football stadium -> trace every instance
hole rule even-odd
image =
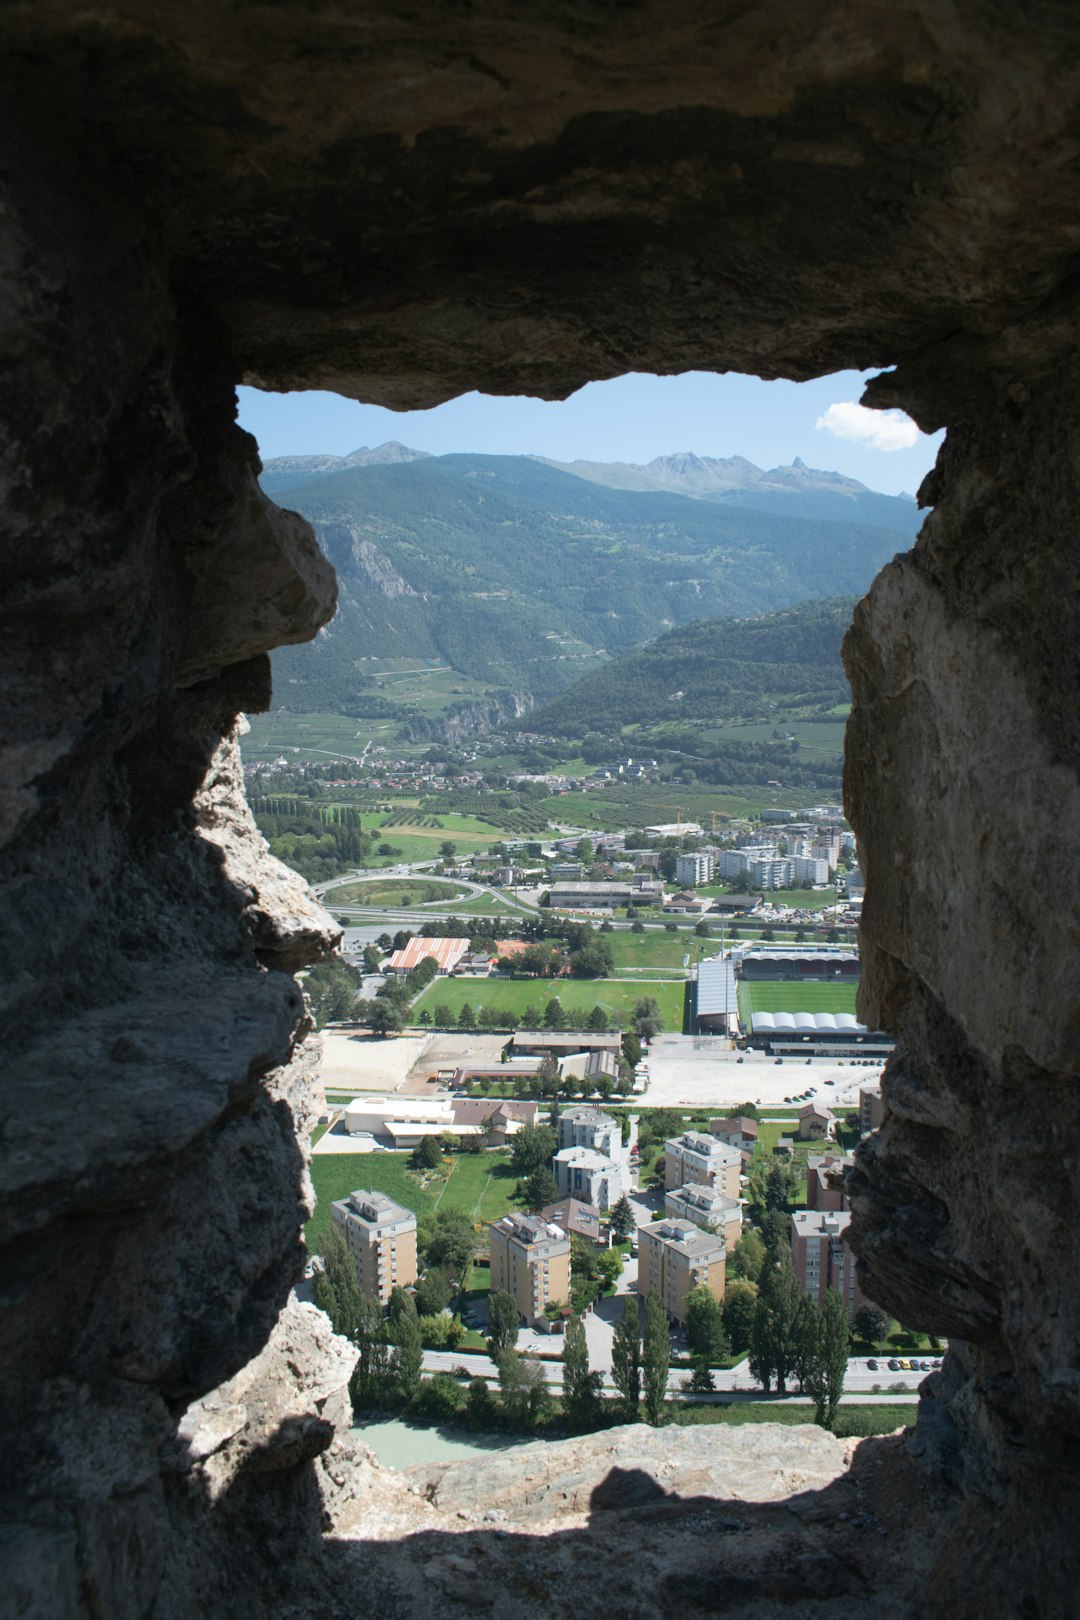
[[[735,1032],[751,1047],[782,1055],[876,1056],[888,1053],[894,1044],[890,1036],[869,1029],[856,1018],[855,1001],[860,972],[858,954],[849,947],[828,948],[819,945],[800,950],[796,947],[770,949],[751,945],[728,958],[717,958],[699,965],[697,1003],[698,1029]]]

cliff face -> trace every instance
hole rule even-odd
[[[390,405],[429,405],[467,389],[555,396],[626,370],[738,369],[797,378],[852,366],[890,365],[868,396],[950,436],[925,498],[936,507],[913,553],[888,567],[856,615],[847,653],[855,693],[846,790],[867,876],[863,1015],[898,1032],[883,1129],[861,1153],[855,1182],[857,1239],[871,1292],[911,1322],[955,1338],[915,1435],[930,1495],[947,1484],[952,1505],[919,1522],[922,1553],[938,1549],[935,1601],[954,1615],[1067,1613],[1075,1595],[1078,1402],[1075,1252],[1077,768],[1074,382],[1080,24],[1064,5],[1019,12],[938,3],[735,8],[647,4],[602,14],[557,5],[389,8],[95,6],[8,7],[1,24],[2,236],[3,763],[0,791],[0,992],[5,1038],[0,1274],[7,1430],[0,1508],[16,1613],[120,1616],[286,1608],[275,1574],[318,1556],[356,1572],[354,1544],[320,1550],[321,1484],[363,1503],[362,1473],[312,1460],[329,1441],[343,1366],[312,1324],[296,1341],[288,1402],[260,1393],[301,1249],[315,1054],[294,968],[333,948],[335,927],[265,853],[243,805],[231,739],[237,714],[269,703],[268,648],[313,637],[334,611],[334,582],[306,524],[260,494],[254,444],[234,426],[234,384],[333,389]],[[381,1583],[352,1585],[349,1611],[410,1612],[391,1553]],[[798,1599],[759,1585],[736,1588],[747,1612]],[[560,1593],[590,1587],[571,1542]],[[719,1603],[703,1563],[684,1605]]]

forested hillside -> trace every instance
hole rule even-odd
[[[840,643],[851,618],[856,597],[800,604],[788,610],[752,620],[709,619],[681,627],[588,675],[534,712],[529,724],[539,732],[574,737],[596,731],[608,734],[624,726],[654,727],[693,721],[715,725],[758,720],[774,715],[825,714],[850,699],[840,656]]]
[[[344,710],[371,700],[361,660],[371,656],[438,658],[463,675],[507,691],[548,698],[582,675],[676,624],[721,616],[760,614],[810,597],[860,593],[899,545],[895,529],[746,510],[717,501],[606,488],[529,458],[458,455],[426,458],[395,465],[357,465],[306,478],[291,490],[275,490],[275,499],[308,515],[340,576],[341,602],[337,617],[312,646],[275,651],[275,702],[295,711]]]

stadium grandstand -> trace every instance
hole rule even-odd
[[[734,1035],[738,1033],[738,992],[734,969],[730,958],[718,956],[701,961],[697,970],[695,1009],[697,1027],[701,1032],[712,1031]]]
[[[746,980],[789,981],[857,981],[861,973],[858,952],[848,949],[816,946],[803,951],[791,948],[782,950],[753,949],[746,952],[741,959],[741,974]]]
[[[885,1056],[893,1050],[894,1040],[884,1032],[871,1030],[850,1014],[819,1012],[754,1012],[751,1018],[749,1045],[776,1055],[816,1055],[864,1057]]]

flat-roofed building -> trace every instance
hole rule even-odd
[[[354,1098],[344,1111],[345,1130],[351,1135],[370,1135],[391,1139],[397,1146],[414,1147],[426,1135],[457,1130],[450,1097],[427,1098],[397,1094],[389,1095],[373,1095],[363,1094]]]
[[[358,1190],[331,1204],[331,1220],[342,1235],[355,1264],[360,1287],[367,1296],[385,1305],[394,1286],[408,1287],[417,1280],[416,1217],[414,1212],[394,1202],[385,1193],[369,1190]]]
[[[807,1191],[806,1204],[810,1209],[831,1211],[846,1210],[850,1207],[843,1183],[844,1172],[854,1164],[852,1154],[825,1153],[821,1155],[810,1155],[807,1159]]]
[[[827,1288],[833,1288],[841,1295],[850,1321],[866,1301],[858,1285],[855,1257],[848,1245],[846,1233],[851,1219],[850,1211],[816,1210],[797,1210],[791,1216],[790,1236],[793,1267],[802,1291],[820,1305]]]
[[[715,857],[709,852],[689,852],[677,856],[675,862],[675,880],[679,885],[691,888],[711,882]]]
[[[512,1044],[515,1056],[546,1056],[549,1052],[558,1058],[574,1053],[596,1051],[609,1051],[617,1057],[621,1050],[621,1035],[618,1031],[590,1033],[577,1031],[531,1030],[519,1030],[513,1035]]]
[[[599,1109],[585,1105],[566,1109],[559,1113],[557,1129],[558,1148],[586,1147],[620,1162],[625,1155],[620,1121]]]
[[[553,1159],[553,1168],[561,1199],[572,1198],[591,1204],[601,1210],[613,1207],[631,1186],[628,1165],[593,1149],[582,1146],[571,1146],[557,1152]]]
[[[489,1226],[491,1288],[509,1292],[515,1300],[520,1315],[531,1327],[542,1317],[548,1303],[568,1303],[570,1295],[570,1243],[568,1235],[557,1225],[538,1216],[511,1212]]]
[[[884,1118],[884,1105],[880,1079],[860,1084],[859,1091],[860,1130],[865,1135],[879,1128]]]
[[[688,1220],[699,1226],[713,1230],[723,1237],[728,1248],[732,1248],[742,1235],[742,1203],[707,1185],[686,1184],[666,1192],[664,1203],[665,1214],[677,1219]]]
[[[687,1296],[694,1287],[703,1283],[717,1300],[722,1300],[725,1292],[726,1250],[723,1237],[704,1231],[691,1221],[667,1217],[661,1220],[638,1227],[637,1238],[639,1246],[637,1288],[641,1298],[658,1293],[670,1318],[685,1326],[687,1318]]]
[[[742,1166],[741,1153],[712,1135],[688,1130],[680,1136],[666,1141],[664,1146],[665,1188],[669,1190],[689,1184],[711,1186],[729,1197],[737,1197]]]

